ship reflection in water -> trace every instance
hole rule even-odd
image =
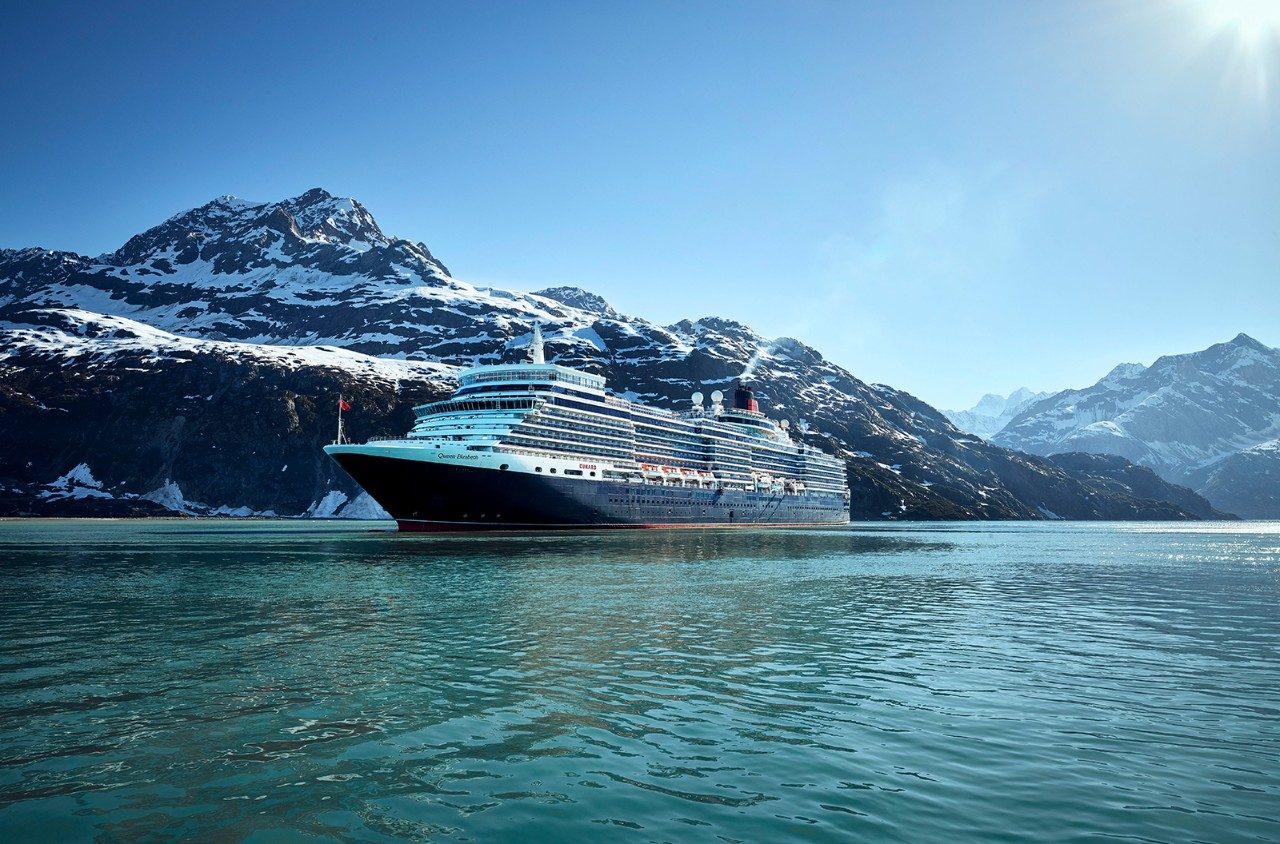
[[[646,531],[622,534],[615,531],[576,531],[571,533],[468,536],[442,534],[431,541],[431,553],[443,557],[457,556],[459,560],[497,560],[507,562],[553,558],[560,562],[598,562],[685,563],[731,559],[816,560],[850,554],[944,551],[954,547],[953,543],[909,537],[867,534],[840,529],[764,529],[749,531],[726,529],[679,529]],[[386,545],[394,560],[400,556],[420,560],[424,551],[421,538],[398,538]]]
[[[410,536],[349,524],[166,521],[101,523],[0,521],[0,838],[7,840],[564,840],[1035,839],[1049,829],[1140,840],[1280,840],[1280,734],[1271,701],[1279,684],[1280,525],[856,525],[849,528]]]

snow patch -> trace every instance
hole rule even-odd
[[[166,480],[164,484],[152,491],[141,496],[143,499],[151,501],[176,512],[187,514],[194,514],[198,512],[186,500],[178,484],[171,480]]]
[[[573,332],[573,336],[585,340],[601,351],[608,351],[607,345],[597,332],[592,328],[588,327],[584,327]]]
[[[362,492],[342,507],[335,514],[336,518],[351,519],[378,520],[388,520],[392,518],[367,492]]]
[[[95,478],[86,463],[81,463],[49,484],[50,488],[69,490],[74,487],[101,489],[103,484]]]
[[[311,506],[304,515],[311,518],[333,518],[341,506],[347,502],[347,495],[340,491],[334,490],[329,492],[322,498]]]

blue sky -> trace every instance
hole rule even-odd
[[[1280,346],[1280,17],[1262,0],[1227,0],[1232,16],[1198,1],[793,3],[550,3],[6,4],[0,36],[0,246],[39,245],[97,255],[181,210],[226,193],[266,201],[318,186],[364,201],[387,231],[426,243],[461,279],[519,289],[571,283],[601,293],[622,311],[665,322],[711,314],[740,319],[769,336],[794,335],[865,379],[900,386],[939,406],[969,406],[984,392],[1083,386],[1119,363],[1204,347],[1243,332]]]

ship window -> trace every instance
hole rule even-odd
[[[581,470],[571,469],[564,470],[564,474],[569,475],[581,476],[583,473]]]
[[[553,467],[549,469],[550,473],[556,473],[557,469]]]
[[[499,466],[499,468],[502,472],[509,469],[509,464],[504,463]]]
[[[589,473],[591,477],[595,477],[596,476],[596,472],[593,471]]]
[[[542,467],[538,466],[539,467],[535,467],[535,472],[540,473],[542,472]]]

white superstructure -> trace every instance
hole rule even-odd
[[[427,460],[466,460],[469,465],[676,486],[769,491],[800,495],[812,492],[847,494],[844,466],[837,458],[792,439],[785,422],[779,424],[755,409],[725,406],[716,400],[708,410],[697,393],[691,411],[677,414],[607,395],[604,377],[538,361],[541,349],[536,332],[531,350],[535,363],[479,366],[462,372],[459,387],[449,399],[415,407],[416,425],[406,437],[394,443],[400,452],[421,448],[433,452]]]

